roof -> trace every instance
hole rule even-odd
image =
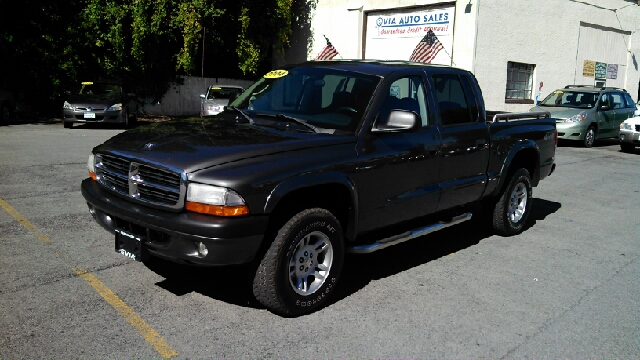
[[[613,87],[597,87],[590,85],[568,85],[563,88],[565,89],[569,89],[578,90],[586,92],[595,92],[612,91],[616,91],[627,92],[625,89]]]
[[[362,59],[345,59],[343,60],[328,60],[320,61],[314,60],[287,66],[284,68],[291,68],[299,66],[312,67],[323,67],[341,70],[346,70],[375,75],[384,77],[391,73],[403,68],[416,67],[432,69],[450,69],[456,71],[469,72],[466,70],[444,65],[429,64],[400,60],[384,60]]]

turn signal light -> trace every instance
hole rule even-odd
[[[91,179],[93,179],[95,181],[97,180],[95,172],[93,172],[89,170],[88,172]]]
[[[201,203],[193,202],[186,202],[186,210],[194,212],[212,215],[217,216],[223,216],[228,217],[249,215],[249,210],[246,205],[240,206],[232,206],[210,205]]]

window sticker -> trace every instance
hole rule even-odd
[[[81,85],[93,85],[93,82],[82,82]]]
[[[289,73],[288,72],[287,70],[273,70],[264,75],[264,78],[270,79],[271,78],[280,78],[285,76]]]

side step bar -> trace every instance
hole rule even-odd
[[[471,219],[472,215],[471,213],[467,213],[452,218],[450,221],[446,222],[441,221],[437,223],[424,227],[413,230],[397,235],[374,242],[376,243],[359,245],[347,248],[347,252],[351,253],[360,254],[370,253],[394,245],[404,242],[408,240],[434,232],[466,221]]]

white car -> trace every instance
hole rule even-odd
[[[640,146],[640,115],[633,117],[626,120],[620,125],[619,136],[621,150],[624,152],[635,152],[635,147]]]
[[[206,93],[200,95],[201,101],[200,117],[216,115],[224,110],[224,107],[231,102],[245,90],[242,86],[223,85],[221,86],[209,86]]]

